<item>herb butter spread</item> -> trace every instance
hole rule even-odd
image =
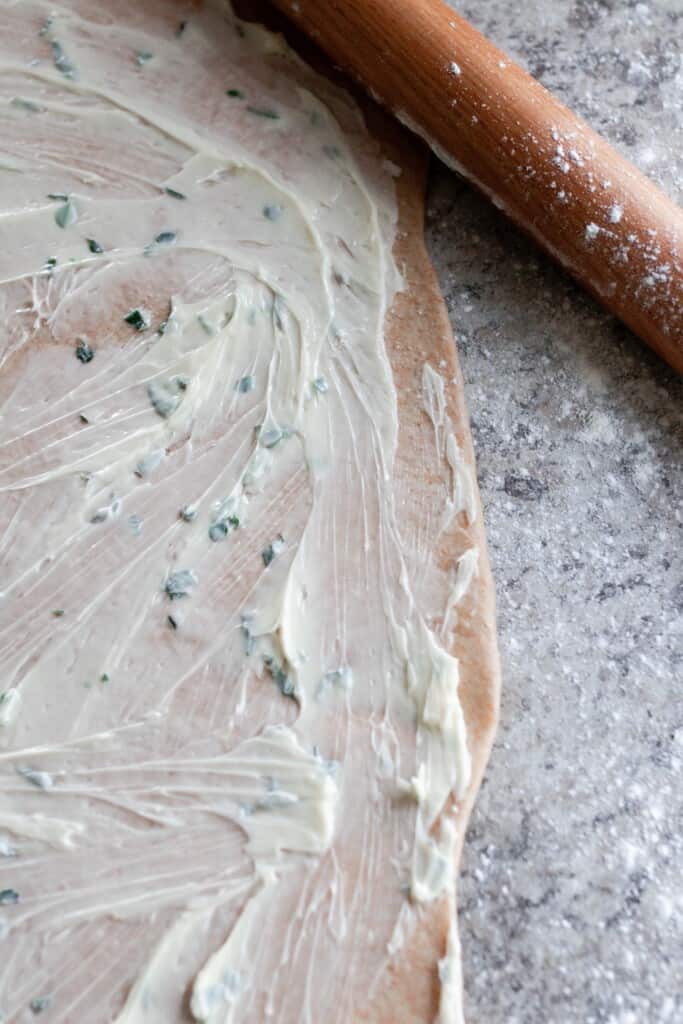
[[[0,593],[0,1012],[1,1020],[133,1024],[357,1021],[387,979],[427,902],[452,894],[454,829],[449,809],[468,784],[470,767],[458,691],[458,665],[420,611],[419,586],[408,571],[392,490],[398,428],[395,389],[383,339],[384,318],[401,281],[392,257],[396,207],[392,175],[350,99],[305,67],[280,39],[218,4],[185,8],[166,2],[5,3],[0,40],[1,323],[0,516],[3,572]],[[452,472],[452,494],[443,516],[476,515],[471,478],[452,435],[445,435],[441,378],[425,369],[426,407]],[[456,933],[452,927],[440,966],[443,1021],[460,1020]],[[476,570],[476,551],[456,574],[448,618]]]

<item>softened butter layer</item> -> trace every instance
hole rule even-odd
[[[45,1012],[51,1022],[171,1024],[175,1021],[354,1022],[386,980],[420,922],[424,902],[453,898],[453,800],[467,788],[470,768],[454,658],[432,632],[416,594],[394,503],[397,400],[382,330],[400,280],[392,256],[397,208],[391,172],[350,100],[303,65],[277,36],[237,20],[227,7],[81,0],[57,4],[3,2],[0,47],[0,508],[2,571],[0,582],[0,1016],[14,1022]],[[425,399],[439,451],[453,477],[442,520],[476,515],[473,484],[448,422],[441,377],[425,367]],[[442,1021],[460,1019],[456,931],[444,951]],[[476,569],[476,551],[457,568],[447,612],[449,623]]]

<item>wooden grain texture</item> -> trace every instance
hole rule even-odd
[[[387,158],[401,169],[396,183],[399,219],[394,255],[404,279],[404,289],[398,293],[387,316],[385,338],[398,396],[399,442],[394,471],[397,507],[409,548],[426,517],[439,518],[450,482],[450,468],[435,452],[433,428],[422,402],[422,375],[425,362],[436,368],[446,382],[447,412],[463,456],[476,480],[476,469],[462,376],[447,310],[424,242],[424,196],[429,158],[428,149],[373,102],[350,87],[362,109],[366,124]],[[500,667],[496,633],[494,584],[489,563],[483,515],[477,489],[477,519],[467,524],[462,514],[439,537],[432,551],[424,552],[447,574],[464,551],[476,545],[479,552],[479,570],[458,610],[458,620],[450,648],[460,663],[460,696],[467,727],[468,745],[472,760],[472,779],[464,798],[455,806],[457,838],[453,870],[456,877],[467,823],[482,780],[497,726],[500,692]],[[419,925],[366,1007],[356,1013],[359,1024],[432,1024],[439,1009],[438,961],[445,953],[450,914],[446,899],[424,905]],[[265,0],[236,0],[234,7],[241,18],[260,21],[283,35],[307,62],[338,84],[350,85],[322,54]],[[441,623],[437,619],[430,624],[438,632]]]
[[[440,0],[274,0],[325,51],[369,89],[372,94],[425,137],[436,151],[488,196],[582,284],[677,370],[683,373],[683,211],[584,122]]]

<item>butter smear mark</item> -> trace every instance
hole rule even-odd
[[[3,683],[0,698],[0,851],[3,855],[3,927],[15,953],[0,961],[0,1016],[9,1021],[37,1006],[47,1019],[172,1024],[187,1013],[210,1024],[268,1019],[353,1022],[388,978],[431,900],[453,900],[455,830],[451,804],[468,789],[470,762],[458,692],[458,661],[448,652],[448,635],[478,564],[475,548],[454,565],[442,636],[433,634],[393,501],[398,402],[383,334],[385,315],[401,282],[392,254],[397,214],[392,172],[350,98],[306,67],[278,36],[237,19],[223,3],[208,3],[178,24],[163,4],[144,11],[130,0],[85,5],[30,2],[3,6],[1,107],[17,173],[1,171],[5,238],[0,263],[5,316],[0,515],[4,530],[2,603]],[[424,367],[424,401],[448,484],[440,528],[477,515],[474,484],[445,411],[444,383],[435,369]],[[442,1022],[461,1019],[455,923],[442,952]]]

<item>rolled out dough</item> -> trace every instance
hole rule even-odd
[[[0,602],[0,1020],[91,1024],[402,1022],[463,1019],[454,883],[465,825],[491,744],[499,695],[493,596],[459,368],[443,303],[421,237],[426,154],[418,143],[366,103],[363,116],[350,96],[299,60],[281,38],[215,4],[27,0],[3,5],[0,89],[2,129],[0,480],[3,568]]]

